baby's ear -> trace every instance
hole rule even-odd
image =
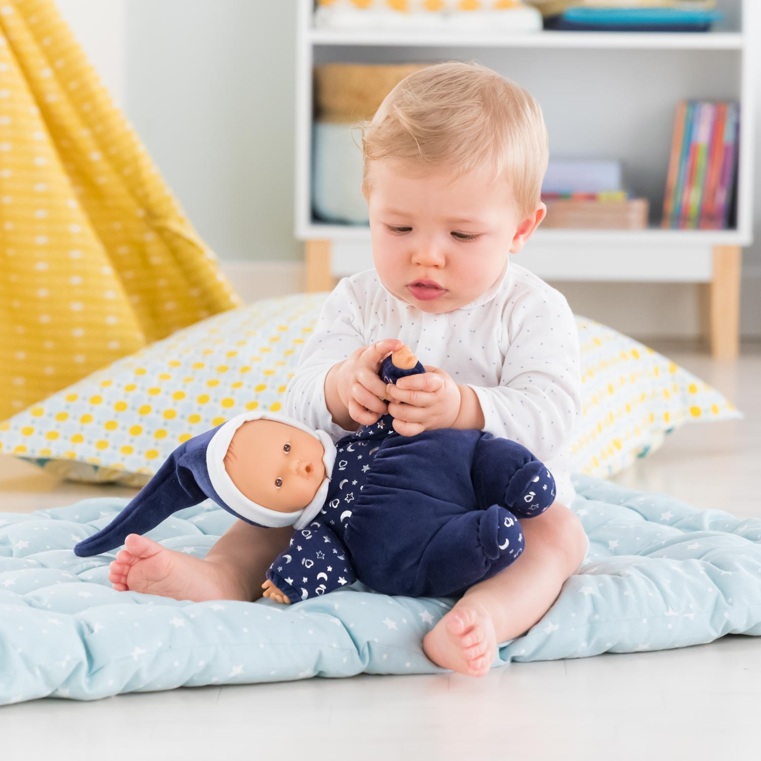
[[[533,213],[520,222],[516,229],[510,249],[510,253],[518,253],[525,245],[546,216],[546,207],[544,203],[540,202],[535,209]]]

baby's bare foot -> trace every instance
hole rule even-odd
[[[131,591],[169,597],[180,600],[202,601],[224,599],[244,599],[237,596],[221,568],[215,564],[169,549],[146,537],[136,534],[129,534],[125,541],[126,549],[119,551],[111,564],[108,578],[117,591]]]
[[[474,676],[485,676],[489,671],[495,656],[497,648],[496,632],[491,616],[483,605],[463,598],[424,638],[424,651],[433,662],[442,667],[464,674]]]

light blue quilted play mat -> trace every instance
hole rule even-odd
[[[106,577],[113,554],[86,559],[74,556],[73,545],[107,524],[128,501],[109,497],[28,514],[0,514],[0,705],[50,696],[89,700],[126,692],[164,690],[178,687],[302,679],[314,676],[345,677],[360,673],[407,674],[440,671],[422,654],[422,638],[449,608],[452,601],[385,597],[354,587],[285,608],[269,602],[247,603],[226,601],[194,603],[112,589]],[[708,642],[727,634],[761,635],[761,519],[739,520],[724,512],[698,510],[665,495],[640,493],[589,477],[575,477],[578,498],[573,505],[593,544],[582,574],[570,578],[552,609],[525,635],[501,647],[495,667],[513,660],[530,661],[671,648]],[[149,535],[169,547],[202,557],[235,519],[209,501],[178,513]]]

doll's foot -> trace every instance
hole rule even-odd
[[[495,572],[504,569],[515,561],[523,552],[525,548],[522,526],[516,517],[509,510],[498,505],[493,505],[488,510],[481,513],[481,525],[480,538],[482,547],[486,555],[492,563],[491,570]]]
[[[248,599],[244,594],[240,594],[218,565],[169,549],[146,537],[136,534],[131,534],[126,537],[124,550],[119,551],[110,566],[108,578],[117,591],[131,591],[168,597],[180,600],[202,601],[225,599]]]
[[[497,641],[495,628],[491,617],[483,605],[463,598],[424,638],[424,652],[433,662],[442,667],[460,673],[472,676],[484,676],[489,672],[497,650]]]
[[[549,508],[553,504],[555,497],[555,482],[549,470],[540,461],[534,461],[523,467],[512,479],[505,498],[505,506],[519,517],[524,518],[539,515]]]

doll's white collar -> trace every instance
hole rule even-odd
[[[210,480],[216,492],[229,508],[241,517],[262,526],[277,528],[291,525],[296,529],[304,528],[318,513],[324,505],[336,456],[336,448],[328,434],[320,430],[314,430],[287,416],[269,412],[251,412],[236,416],[223,424],[212,438],[207,448],[206,462]],[[235,432],[243,423],[257,419],[264,419],[287,424],[313,435],[323,445],[325,452],[323,459],[326,472],[326,476],[311,503],[299,512],[280,512],[262,506],[248,499],[235,485],[225,469],[224,459]]]

